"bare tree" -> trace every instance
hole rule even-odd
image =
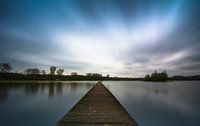
[[[54,75],[56,70],[56,66],[50,66],[50,74],[53,75]]]
[[[57,71],[57,75],[63,75],[64,71],[64,69],[58,69]]]
[[[12,67],[10,63],[0,63],[0,72],[6,73],[10,71],[11,69],[12,71]]]

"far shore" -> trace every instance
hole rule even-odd
[[[101,74],[83,75],[52,75],[46,74],[48,75],[34,74],[27,74],[9,73],[0,73],[0,83],[5,83],[14,82],[16,83],[25,82],[29,83],[34,82],[62,82],[85,81],[136,81],[155,82],[159,82],[178,81],[199,81],[200,79],[200,75],[188,76],[176,76],[168,77],[167,74],[164,77],[165,73],[158,73],[156,72],[151,75],[152,76],[148,75],[144,77],[137,78],[131,77],[118,77],[102,76]],[[156,76],[153,76],[154,75]]]
[[[137,80],[0,80],[0,84],[3,83],[47,83],[54,82],[52,83],[67,82],[91,82],[106,81],[137,81],[150,82],[154,82],[156,83],[163,82],[165,83],[173,81],[200,81],[200,80],[175,80],[161,81],[151,81]]]

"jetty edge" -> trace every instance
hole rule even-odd
[[[67,114],[63,116],[59,122],[58,120],[57,126],[138,126],[137,122],[136,122],[126,110],[114,96],[101,82],[98,82],[98,83],[94,85],[94,87],[89,90],[72,108]]]

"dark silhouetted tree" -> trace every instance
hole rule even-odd
[[[63,75],[64,71],[64,69],[58,69],[57,71],[57,75]]]
[[[88,77],[92,76],[92,73],[87,73],[86,76],[90,76]]]
[[[33,74],[40,74],[40,70],[37,68],[33,68],[32,71]]]
[[[47,73],[45,72],[47,71],[43,70],[41,71],[42,75],[45,75]]]
[[[107,74],[106,77],[109,78],[109,74]]]
[[[51,66],[50,69],[50,73],[51,75],[55,75],[56,67],[57,66]]]
[[[166,71],[164,71],[160,73],[159,74],[156,70],[155,72],[151,74],[151,77],[149,74],[145,76],[144,80],[149,81],[167,81],[168,79],[168,73],[167,75]]]
[[[71,72],[71,76],[77,76],[79,74],[76,72]]]
[[[86,76],[91,77],[102,77],[102,74],[94,73],[87,73]]]
[[[145,79],[148,80],[150,79],[150,75],[148,73],[146,76],[145,74]]]
[[[5,73],[11,72],[9,71],[12,70],[12,67],[10,63],[0,63],[0,72]]]
[[[29,68],[25,70],[24,73],[25,74],[32,74],[32,70],[33,69]]]
[[[25,70],[24,73],[27,74],[31,74],[35,75],[40,74],[40,70],[37,68],[29,68]]]

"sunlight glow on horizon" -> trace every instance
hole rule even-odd
[[[147,18],[147,20],[143,21],[139,24],[133,24],[129,27],[125,29],[125,22],[111,23],[107,24],[103,27],[99,27],[98,30],[94,31],[90,29],[84,29],[82,32],[78,29],[72,32],[67,31],[62,33],[58,32],[53,36],[53,39],[56,44],[60,45],[62,49],[66,50],[70,57],[70,61],[77,62],[87,64],[94,67],[89,68],[92,71],[97,71],[99,70],[104,73],[109,72],[115,71],[119,71],[124,69],[124,64],[127,51],[137,48],[141,46],[148,46],[150,44],[156,43],[162,41],[162,39],[171,33],[176,26],[177,21],[176,16],[177,18],[177,8],[173,14],[172,12],[173,10],[169,11],[170,15],[168,13],[166,17],[162,15],[153,16],[152,18]]]

